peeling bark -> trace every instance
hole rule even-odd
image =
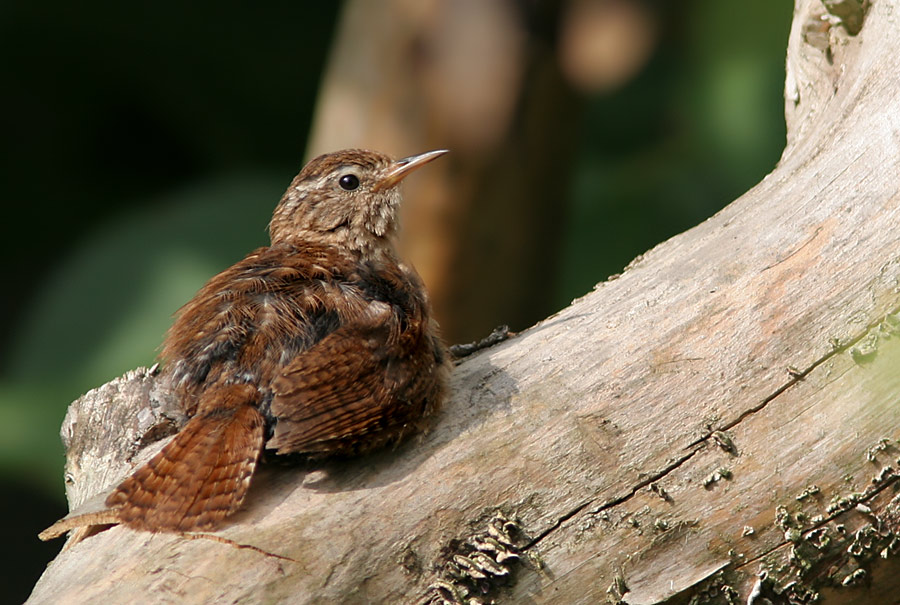
[[[568,308],[514,338],[467,358],[454,369],[451,398],[430,434],[397,450],[313,469],[269,466],[255,482],[244,510],[212,539],[139,533],[118,526],[87,539],[59,555],[35,587],[30,603],[155,602],[323,603],[496,601],[502,603],[809,602],[815,595],[828,603],[895,602],[900,583],[900,482],[900,403],[900,96],[898,0],[874,2],[857,36],[834,22],[816,39],[812,14],[826,11],[819,2],[798,0],[788,53],[788,145],[778,167],[762,182],[712,218],[641,256],[619,278],[602,284]],[[107,406],[119,421],[72,425],[69,455],[70,489],[92,482],[90,492],[130,469],[126,454],[136,435],[125,420],[150,405],[147,374],[130,374],[72,404],[74,410]],[[86,456],[71,444],[108,443],[110,454]]]

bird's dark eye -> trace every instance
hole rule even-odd
[[[359,187],[359,181],[358,177],[352,174],[345,174],[339,178],[339,184],[342,189],[349,191],[354,190]]]

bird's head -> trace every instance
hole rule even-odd
[[[322,155],[310,161],[293,180],[274,212],[269,228],[272,244],[312,242],[324,242],[342,246],[365,253],[392,249],[392,242],[397,230],[397,211],[401,198],[399,187],[400,181],[416,169],[446,153],[446,150],[431,151],[395,161],[383,153],[353,149]]]

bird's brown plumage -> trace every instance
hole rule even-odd
[[[393,243],[397,225],[398,183],[407,173],[443,153],[433,152],[395,162],[383,154],[350,149],[314,159],[295,178],[274,213],[270,228],[272,245],[258,249],[213,278],[180,311],[162,346],[163,371],[189,420],[171,442],[148,463],[138,469],[111,493],[106,502],[124,525],[152,531],[186,531],[212,528],[241,505],[262,450],[318,456],[359,453],[394,442],[420,429],[441,402],[448,370],[447,357],[418,275],[397,258]]]

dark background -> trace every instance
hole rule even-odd
[[[0,579],[9,602],[21,602],[62,542],[40,543],[35,534],[66,512],[58,429],[69,401],[131,368],[151,363],[172,314],[209,277],[266,240],[265,225],[285,186],[301,166],[317,90],[339,15],[339,3],[269,2],[262,8],[245,3],[151,4],[33,2],[7,1],[0,24],[2,67],[2,182],[4,187],[3,292],[0,302],[0,465],[5,553]],[[636,76],[614,90],[585,95],[570,193],[561,203],[567,216],[554,297],[558,309],[653,245],[702,221],[759,181],[776,164],[784,144],[783,100],[784,56],[792,6],[785,1],[731,2],[692,0],[672,3],[647,3],[659,16],[660,31],[652,56]]]

